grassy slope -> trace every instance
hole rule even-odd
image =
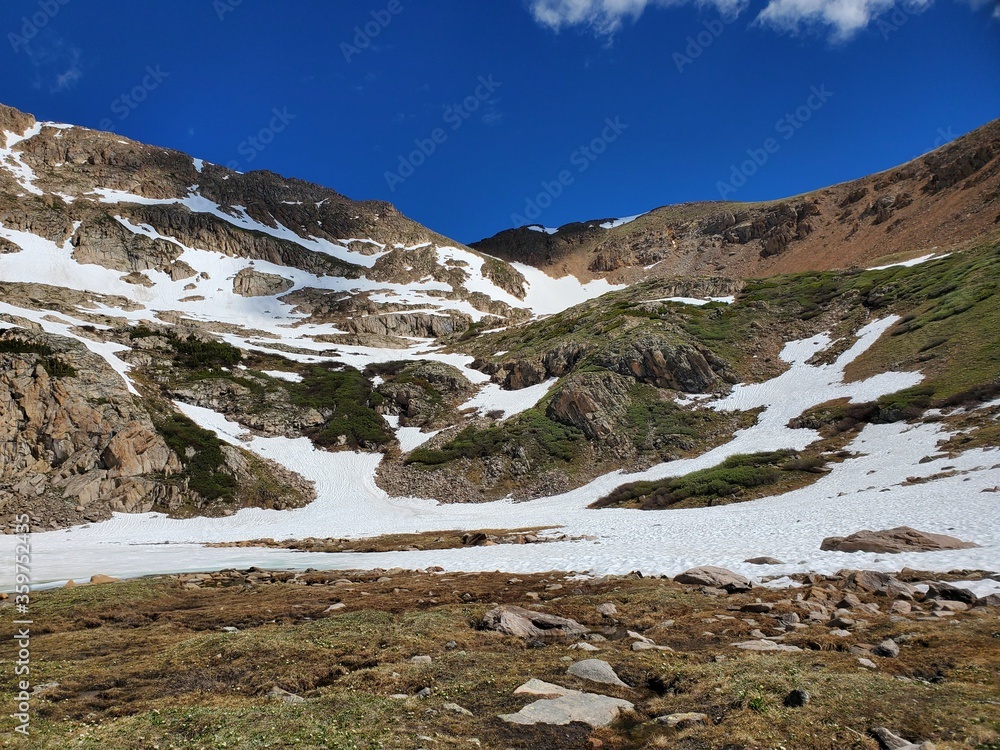
[[[623,578],[583,581],[544,576],[398,574],[379,584],[373,574],[307,573],[310,585],[274,584],[185,591],[176,580],[155,579],[36,593],[33,597],[32,684],[59,682],[44,698],[35,697],[30,744],[11,733],[0,734],[0,747],[109,750],[141,748],[369,748],[470,747],[469,738],[480,739],[482,747],[582,750],[592,737],[610,749],[673,747],[695,750],[787,747],[799,750],[876,750],[866,732],[874,726],[887,725],[907,738],[933,739],[941,750],[1000,748],[997,614],[983,609],[948,620],[909,617],[893,623],[886,614],[864,615],[869,622],[849,638],[834,638],[821,625],[791,634],[787,640],[807,649],[799,653],[751,654],[731,647],[758,625],[767,628],[770,616],[729,611],[760,597],[784,613],[794,609],[787,592],[766,590],[718,599],[669,582]],[[493,601],[531,606],[527,592],[540,592],[544,611],[572,617],[597,630],[612,625],[594,611],[600,602],[615,601],[621,629],[638,630],[675,652],[632,652],[629,638],[599,643],[600,653],[635,690],[589,685],[566,676],[567,662],[591,656],[567,650],[565,643],[526,649],[524,641],[473,628]],[[513,729],[495,718],[530,703],[511,692],[530,677],[625,698],[637,704],[637,713],[609,729],[594,731],[579,727]],[[878,670],[861,669],[849,646],[910,633],[898,659],[878,659]],[[650,722],[651,717],[679,711],[700,711],[710,715],[713,726],[676,731]],[[813,698],[805,708],[785,709],[781,700],[793,688],[806,689]],[[293,706],[265,697],[274,685],[305,696],[306,702]],[[445,702],[455,702],[474,712],[472,718],[447,711]],[[429,699],[393,699],[394,693],[412,695],[430,686]],[[4,670],[0,682],[5,693],[12,694],[12,670]],[[411,656],[432,655],[431,665],[411,664]],[[332,585],[331,579],[347,576],[355,586]],[[334,614],[323,611],[338,600],[347,606]],[[558,582],[563,589],[547,592],[545,586]],[[0,627],[9,641],[10,624]]]

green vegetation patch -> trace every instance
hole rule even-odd
[[[576,458],[586,441],[582,432],[576,428],[553,421],[536,408],[531,408],[501,425],[486,428],[468,427],[439,449],[419,448],[413,451],[406,457],[405,463],[438,466],[460,458],[471,459],[500,454],[517,456],[522,452],[528,460],[545,464],[556,461],[571,462]]]
[[[395,437],[382,418],[375,410],[383,397],[373,392],[370,383],[361,372],[353,368],[325,364],[314,366],[303,373],[302,383],[290,383],[285,386],[289,392],[291,402],[297,406],[315,409],[325,416],[330,415],[322,426],[313,431],[310,436],[316,444],[325,447],[365,448],[370,449],[390,444]]]
[[[817,456],[803,456],[792,450],[733,455],[717,466],[690,473],[686,476],[656,481],[637,482],[624,485],[596,501],[591,507],[632,507],[649,510],[671,508],[709,507],[741,500],[748,491],[775,486],[790,478],[789,474],[807,475],[821,472],[826,462]]]
[[[177,455],[183,464],[189,483],[189,488],[207,500],[232,500],[236,489],[236,479],[225,470],[225,458],[222,451],[222,441],[212,432],[202,428],[184,415],[175,413],[168,415],[155,424],[167,444]]]
[[[7,338],[0,340],[0,354],[33,354],[42,357],[39,362],[51,378],[72,377],[77,376],[77,370],[71,365],[53,356],[53,350],[47,345],[31,342],[16,338]]]

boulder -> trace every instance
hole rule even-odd
[[[631,702],[602,695],[573,691],[556,698],[539,700],[523,708],[518,713],[501,715],[499,718],[508,723],[526,725],[543,724],[564,725],[574,722],[581,722],[595,728],[606,726],[615,720],[622,711],[630,711],[635,708]]]
[[[288,291],[294,286],[294,282],[281,276],[261,272],[249,267],[237,273],[233,281],[233,289],[234,293],[244,297],[272,296]]]
[[[610,664],[605,661],[597,659],[587,659],[573,664],[567,670],[567,674],[587,681],[627,688],[629,686],[620,679]]]
[[[993,593],[986,596],[978,598],[974,605],[976,607],[1000,607],[1000,593]]]
[[[702,585],[725,590],[729,593],[751,590],[752,586],[751,582],[748,578],[723,568],[712,566],[702,566],[688,570],[674,577],[674,581],[684,584],[697,585]]]
[[[977,601],[978,597],[971,591],[967,589],[962,589],[945,582],[932,582],[928,584],[928,590],[924,599],[945,600],[955,602],[960,602],[969,605],[974,605]]]
[[[898,527],[879,531],[862,530],[846,537],[829,537],[824,539],[819,548],[824,551],[885,553],[918,552],[966,549],[978,547],[976,543],[966,542],[952,536],[924,532],[908,527]]]
[[[884,750],[934,750],[934,743],[926,742],[920,744],[912,743],[895,734],[889,730],[883,727],[878,727],[872,730],[872,733],[878,741],[880,746]]]
[[[518,607],[513,605],[502,605],[486,613],[483,619],[482,626],[486,629],[524,638],[562,638],[577,637],[589,632],[587,628],[574,620]]]

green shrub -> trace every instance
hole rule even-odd
[[[208,500],[224,499],[232,500],[236,489],[236,479],[225,470],[225,460],[222,450],[222,442],[214,433],[200,427],[184,415],[174,413],[158,422],[156,426],[166,443],[182,462],[189,481],[189,488]]]
[[[645,509],[656,509],[669,507],[684,503],[688,505],[712,505],[718,500],[738,495],[746,490],[773,485],[780,481],[783,471],[813,471],[826,463],[820,459],[800,459],[795,451],[780,451],[733,455],[715,467],[693,472],[685,476],[656,481],[643,481],[623,485],[594,503],[592,507],[600,508],[621,505],[636,505]]]
[[[287,387],[294,405],[333,413],[322,426],[313,431],[311,438],[319,445],[327,447],[372,448],[392,442],[393,436],[382,418],[373,408],[382,397],[372,392],[370,383],[357,369],[346,367],[338,370],[336,365],[317,365],[304,374],[302,383],[291,383]],[[341,442],[342,436],[347,442]]]

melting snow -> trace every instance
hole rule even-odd
[[[698,564],[717,564],[751,576],[761,572],[742,560],[759,555],[773,555],[790,561],[767,572],[781,575],[804,570],[831,572],[846,567],[894,570],[907,566],[921,569],[1000,568],[1000,517],[995,494],[980,491],[1000,484],[995,453],[978,449],[923,463],[944,436],[938,424],[869,425],[847,449],[858,453],[809,486],[780,496],[720,507],[670,511],[588,510],[587,505],[625,482],[676,476],[715,465],[733,453],[803,447],[816,438],[815,432],[787,428],[788,416],[840,395],[864,401],[911,385],[920,378],[912,373],[890,373],[857,383],[842,383],[843,369],[893,323],[890,318],[866,326],[854,347],[829,365],[810,366],[805,361],[831,342],[823,336],[788,344],[782,353],[791,370],[769,382],[738,387],[731,396],[713,403],[714,408],[767,407],[757,425],[738,434],[729,443],[696,458],[669,462],[637,474],[614,472],[568,493],[524,503],[440,504],[428,500],[389,497],[373,482],[380,455],[317,451],[307,439],[260,438],[241,443],[242,427],[209,410],[179,404],[185,413],[226,440],[281,463],[317,483],[318,499],[305,508],[287,511],[245,509],[227,518],[172,520],[157,514],[117,514],[109,522],[33,536],[36,581],[58,581],[99,572],[121,575],[257,566],[302,568],[421,567],[437,564],[451,570],[529,572],[555,569],[615,573],[638,569],[650,574],[673,574]],[[384,533],[524,526],[561,525],[568,535],[594,535],[597,541],[358,555],[331,555],[245,548],[201,548],[197,542],[304,536],[359,537]],[[819,551],[823,537],[901,525],[950,534],[983,545],[978,549],[893,555],[851,554]],[[905,480],[938,474],[946,464],[958,474],[914,485]],[[0,546],[4,561],[12,560],[13,538],[2,538]],[[3,562],[1,585],[13,579],[10,562]]]

